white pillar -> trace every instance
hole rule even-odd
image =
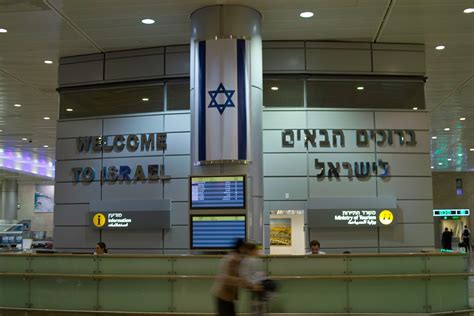
[[[9,220],[16,220],[17,218],[18,191],[17,180],[4,180],[2,183],[1,196],[2,218],[0,219]]]
[[[261,14],[256,10],[250,7],[235,5],[215,5],[199,9],[191,14],[192,33],[191,38],[190,70],[191,120],[191,133],[197,133],[197,101],[194,96],[194,90],[197,79],[195,69],[195,54],[197,41],[208,40],[219,38],[243,38],[250,39],[250,109],[251,119],[249,127],[251,131],[250,148],[250,164],[246,165],[240,164],[227,164],[191,166],[193,175],[243,174],[247,175],[247,205],[248,239],[262,244],[263,238],[263,170],[262,137],[262,116],[263,94],[262,61]],[[196,152],[192,150],[191,162],[198,161],[198,157],[194,157]],[[194,150],[196,144],[193,136],[191,146]]]

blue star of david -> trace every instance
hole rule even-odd
[[[211,98],[211,101],[208,107],[209,108],[215,108],[219,111],[220,115],[222,115],[226,108],[229,107],[235,107],[235,106],[232,100],[232,97],[235,92],[235,90],[226,90],[222,83],[220,83],[217,89],[208,91],[209,94]],[[226,97],[226,101],[222,104],[218,103],[216,99],[218,95],[223,93]]]

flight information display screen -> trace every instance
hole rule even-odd
[[[217,177],[191,177],[190,181],[191,209],[223,209],[228,208],[237,209],[241,209],[245,208],[245,176],[221,176]]]
[[[191,218],[191,248],[196,249],[227,249],[233,247],[237,238],[246,239],[246,220],[245,215],[220,215],[216,216],[202,215],[193,215]]]

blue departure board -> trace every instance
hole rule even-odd
[[[245,208],[245,176],[221,176],[217,177],[191,177],[190,182],[190,187],[191,209],[241,209]]]
[[[191,218],[191,228],[192,232],[191,237],[191,248],[196,249],[226,249],[233,247],[237,238],[246,239],[246,220],[244,215],[220,215],[216,216],[202,215],[193,215]]]

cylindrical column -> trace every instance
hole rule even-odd
[[[191,117],[192,121],[191,127],[192,135],[198,135],[198,102],[195,91],[199,81],[198,75],[196,68],[198,61],[197,47],[199,41],[223,39],[244,39],[248,41],[250,50],[249,59],[249,83],[248,100],[249,122],[248,127],[249,131],[247,164],[217,163],[210,165],[196,165],[201,160],[197,153],[198,142],[197,137],[192,137],[191,145],[192,173],[196,175],[241,174],[247,175],[247,204],[248,238],[260,244],[263,240],[263,165],[262,142],[262,113],[263,97],[262,86],[263,82],[262,71],[262,61],[261,14],[253,8],[236,5],[216,5],[202,8],[192,13],[191,17],[192,31],[191,39],[190,72]]]
[[[17,182],[16,180],[4,180],[2,183],[2,194],[1,205],[3,213],[2,215],[2,219],[9,220],[16,220],[17,218],[18,189]]]

